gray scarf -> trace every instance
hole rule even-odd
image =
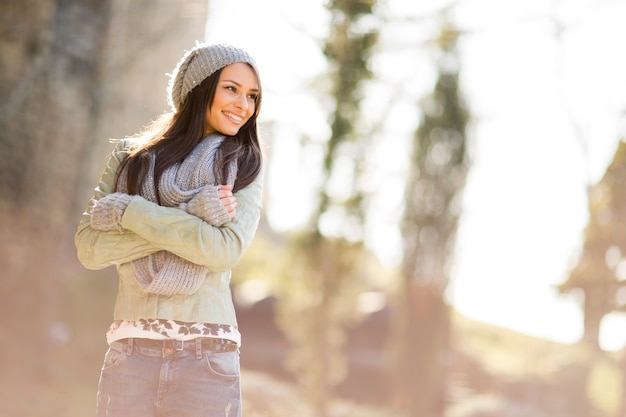
[[[205,186],[223,184],[233,185],[235,181],[237,170],[236,162],[228,165],[228,179],[215,178],[214,168],[217,152],[225,137],[217,134],[213,134],[203,139],[183,161],[173,165],[164,171],[159,181],[159,193],[162,206],[184,208],[189,201]],[[159,251],[143,258],[138,259],[132,262],[138,284],[147,292],[166,295],[181,294],[192,294],[199,289],[208,273],[208,268],[188,261],[168,251]],[[152,154],[148,175],[142,187],[141,196],[150,201],[157,203],[157,193],[154,186],[154,173],[155,155]],[[119,192],[127,192],[126,175],[120,175]]]

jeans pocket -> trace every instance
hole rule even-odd
[[[233,379],[238,377],[240,373],[239,353],[237,351],[233,352],[211,353],[204,353],[204,363],[207,370],[212,374],[216,376],[228,379]]]
[[[125,353],[119,351],[112,348],[109,348],[105,355],[102,371],[110,370],[118,366],[124,357],[126,356]]]

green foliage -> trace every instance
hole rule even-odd
[[[365,258],[369,256],[360,242],[364,220],[363,209],[364,197],[358,186],[362,162],[358,158],[360,152],[351,155],[353,163],[342,166],[349,168],[352,181],[339,200],[331,198],[328,190],[331,177],[338,171],[338,160],[348,145],[362,140],[354,127],[359,121],[363,82],[371,76],[367,63],[373,46],[377,39],[377,29],[368,25],[374,18],[373,13],[376,0],[358,1],[332,0],[327,7],[332,16],[331,32],[325,43],[324,52],[330,63],[331,93],[335,103],[331,118],[331,134],[327,144],[323,164],[324,179],[320,190],[318,207],[312,218],[312,228],[290,241],[289,273],[281,287],[278,323],[293,345],[293,351],[288,361],[319,416],[327,416],[331,389],[346,373],[346,362],[340,352],[345,340],[344,327],[357,316],[356,301],[359,293],[363,290]],[[325,216],[334,216],[350,228],[331,232],[333,238],[319,226]],[[352,150],[359,149],[357,144]]]
[[[331,33],[324,46],[324,52],[331,66],[330,76],[332,81],[332,87],[330,93],[335,101],[335,106],[332,115],[331,132],[324,160],[324,169],[327,180],[332,174],[334,160],[340,146],[347,141],[353,141],[362,139],[354,136],[355,127],[360,117],[360,109],[363,81],[369,79],[372,75],[368,67],[368,62],[372,50],[378,39],[377,28],[368,26],[365,22],[376,19],[372,13],[377,0],[357,1],[336,0],[331,2],[326,6],[332,15]],[[319,211],[320,215],[328,208],[329,200],[327,193],[323,191]],[[359,190],[352,190],[354,194]]]

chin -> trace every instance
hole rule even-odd
[[[222,133],[227,136],[234,136],[238,133],[240,129],[225,129],[221,131],[223,132]]]

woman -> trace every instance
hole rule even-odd
[[[75,239],[79,260],[88,269],[100,269],[115,264],[119,277],[119,289],[114,311],[114,321],[107,334],[109,349],[106,354],[98,388],[98,415],[114,417],[173,416],[240,416],[239,351],[240,339],[229,285],[231,268],[241,258],[253,239],[260,216],[262,184],[261,168],[262,158],[257,122],[261,101],[261,87],[255,62],[245,51],[230,45],[197,45],[185,54],[171,75],[168,91],[172,112],[164,115],[145,131],[132,138],[119,141],[82,218]]]

